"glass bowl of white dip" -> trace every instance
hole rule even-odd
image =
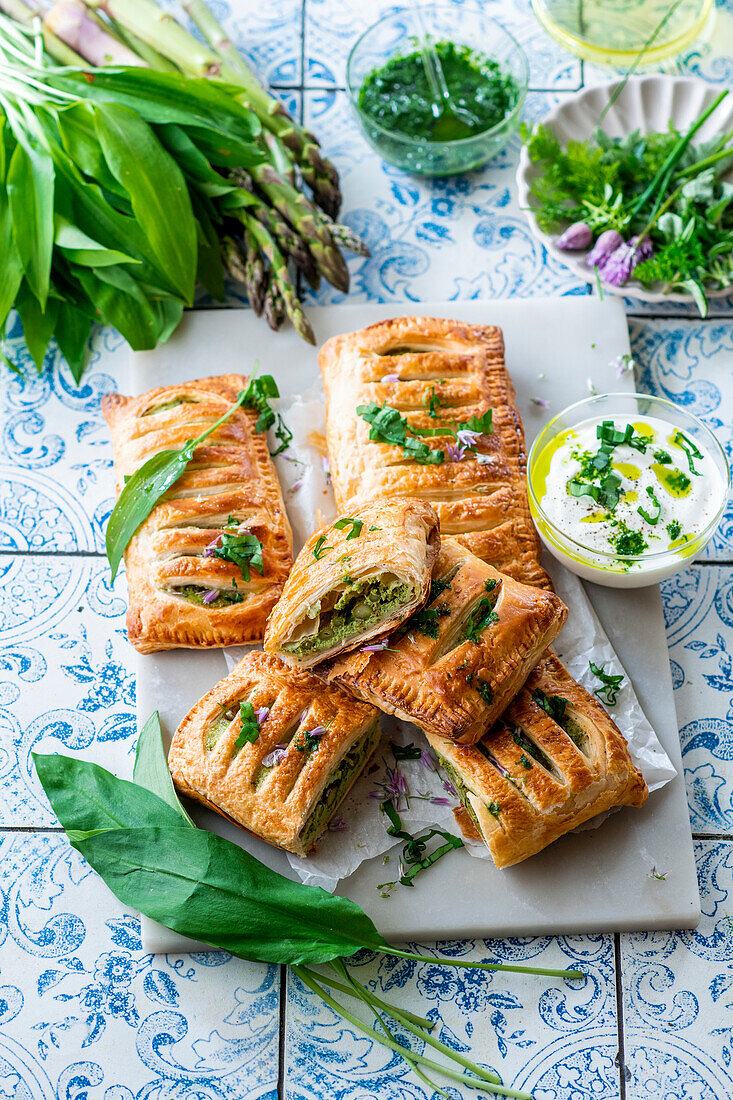
[[[629,588],[654,584],[686,567],[702,551],[716,529],[726,505],[730,486],[730,470],[723,446],[701,420],[668,400],[643,394],[614,393],[594,396],[571,405],[548,423],[535,440],[528,459],[529,506],[543,544],[559,560],[582,578],[607,586]]]

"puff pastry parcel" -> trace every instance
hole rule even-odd
[[[255,431],[257,413],[242,407],[196,450],[193,460],[134,535],[125,554],[129,591],[128,636],[137,649],[145,653],[169,648],[222,646],[261,640],[269,612],[279,596],[292,561],[292,534],[265,435]],[[118,489],[151,455],[168,448],[176,448],[199,435],[230,408],[248,380],[240,375],[226,375],[151,390],[137,398],[113,394],[102,398],[102,409],[112,434]],[[236,550],[245,535],[255,536],[261,545],[262,569],[236,562]]]
[[[568,609],[554,593],[524,585],[502,574],[467,551],[452,538],[443,539],[426,606],[388,638],[384,650],[373,652],[358,651],[318,665],[317,673],[377,705],[382,710],[419,725],[427,732],[467,744],[478,742],[517,693],[547,645],[555,638],[565,621]]]
[[[357,778],[379,740],[378,710],[270,654],[251,652],[190,711],[175,733],[169,755],[169,766],[176,788],[182,793],[206,805],[271,844],[302,856],[311,851],[343,798]],[[242,740],[243,729],[251,731],[254,714],[256,740]],[[250,716],[243,724],[243,711]]]
[[[437,515],[428,503],[399,498],[368,503],[311,536],[298,555],[283,592],[268,621],[264,645],[266,651],[277,652],[305,667],[367,643],[370,639],[394,629],[426,602],[430,588],[432,568],[440,546]]]
[[[632,762],[625,739],[603,707],[571,677],[557,657],[549,650],[527,679],[525,686],[489,733],[473,746],[461,746],[428,731],[428,738],[462,801],[462,810],[455,814],[465,833],[484,839],[498,868],[519,863],[594,816],[615,806],[642,806],[648,795],[646,783]]]
[[[319,358],[327,401],[327,436],[332,480],[339,510],[348,513],[365,495],[401,495],[430,501],[438,513],[442,534],[454,536],[476,555],[522,582],[552,588],[540,562],[540,545],[529,511],[526,487],[526,456],[522,421],[515,402],[515,392],[505,365],[502,331],[497,327],[472,325],[438,318],[404,317],[382,322],[352,333],[334,337],[322,347]],[[453,434],[418,437],[433,449],[444,450],[445,462],[424,464],[406,456],[402,446],[370,439],[370,425],[355,409],[371,402],[397,410],[413,429],[433,430],[466,423],[492,409],[493,431],[476,439],[463,435],[464,446]]]

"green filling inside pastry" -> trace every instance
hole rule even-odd
[[[473,822],[479,836],[483,838],[483,833],[476,815],[468,796],[468,790],[460,775],[452,765],[443,757],[439,755],[439,763],[447,775],[457,794],[462,804],[467,811]]]
[[[557,774],[557,770],[551,759],[547,755],[537,744],[525,735],[521,729],[517,728],[513,734],[513,741],[528,755],[532,757],[548,772],[555,775]]]
[[[310,617],[302,625],[306,631],[310,625],[312,631],[282,645],[283,651],[303,658],[334,647],[357,634],[364,633],[377,623],[387,619],[411,601],[415,594],[412,586],[396,578],[388,581],[383,578],[365,578],[349,585],[335,594],[337,598],[331,609],[325,609],[320,605],[313,609]]]
[[[366,731],[363,737],[350,748],[331,777],[320,798],[314,807],[300,832],[300,838],[304,845],[310,847],[325,827],[356,777],[363,767],[374,748],[379,737],[379,724],[377,720]]]
[[[205,595],[212,590],[205,586],[187,585],[168,589],[169,594],[180,597],[191,603],[205,607],[211,610],[218,609],[241,602],[243,598],[242,594],[236,590],[218,590],[217,596],[212,600],[204,600]]]
[[[184,395],[180,395],[160,404],[147,409],[141,416],[148,416],[166,411],[182,404],[188,404],[199,403],[197,399]]]
[[[576,746],[580,751],[587,755],[588,749],[588,736],[586,730],[576,721],[571,717],[566,715],[558,724],[560,725]]]

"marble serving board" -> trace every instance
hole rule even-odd
[[[519,866],[498,872],[489,861],[472,859],[465,851],[456,852],[416,879],[414,887],[395,890],[389,899],[382,899],[376,886],[386,875],[381,857],[365,862],[336,891],[359,903],[391,941],[524,936],[694,927],[700,919],[700,905],[661,601],[657,586],[627,592],[586,584],[587,593],[624,667],[631,672],[638,699],[678,772],[675,779],[650,797],[643,810],[621,809],[595,830],[569,835]],[[500,325],[504,332],[507,365],[512,375],[529,445],[544,423],[565,406],[588,395],[591,386],[601,392],[633,389],[633,374],[618,375],[614,359],[630,351],[623,303],[586,297],[457,302],[338,305],[308,310],[319,340],[408,312]],[[248,373],[257,359],[260,373],[273,373],[283,395],[302,393],[318,382],[317,353],[289,330],[274,334],[249,311],[212,310],[189,313],[168,344],[150,352],[132,354],[131,378],[134,391],[228,371]],[[168,739],[187,710],[227,672],[223,651],[178,651],[137,657],[137,705],[140,722],[157,708]],[[232,826],[217,815],[196,808],[198,823],[234,840],[284,876],[295,877],[282,853]],[[143,918],[144,944],[148,951],[182,951],[195,945]],[[649,876],[653,866],[667,873],[663,883]],[[532,403],[533,398],[548,402],[545,408]]]

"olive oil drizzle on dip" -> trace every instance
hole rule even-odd
[[[692,438],[670,424],[655,417],[646,417],[630,422],[623,419],[590,419],[556,436],[540,454],[533,477],[536,493],[544,513],[565,535],[587,548],[619,557],[615,569],[643,568],[643,561],[629,562],[622,559],[682,549],[705,529],[717,513],[724,490],[722,477],[710,453]]]

